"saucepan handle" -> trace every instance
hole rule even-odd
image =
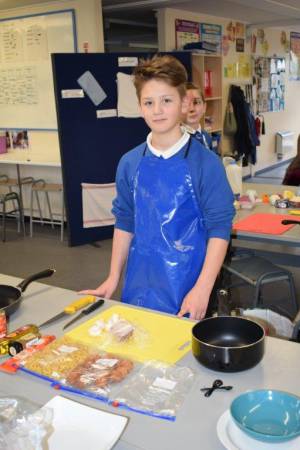
[[[20,292],[24,292],[27,287],[30,283],[39,279],[46,278],[52,276],[55,271],[57,270],[53,269],[47,269],[45,270],[40,272],[32,275],[25,279],[19,284],[16,286],[22,291]]]
[[[296,224],[300,225],[300,219],[299,221],[295,220],[291,220],[285,219],[280,222],[284,225],[287,225]]]

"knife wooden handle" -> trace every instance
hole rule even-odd
[[[81,298],[70,304],[66,307],[64,308],[64,312],[67,314],[73,314],[84,307],[90,304],[95,302],[96,298],[96,297],[92,295],[88,295],[86,296]]]

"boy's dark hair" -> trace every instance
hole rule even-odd
[[[185,86],[186,86],[186,91],[191,90],[197,90],[199,93],[203,103],[205,103],[205,99],[202,89],[197,85],[192,82],[187,82]]]
[[[155,55],[151,58],[147,59],[142,59],[133,71],[134,83],[138,97],[140,100],[141,91],[145,83],[153,79],[166,82],[169,86],[176,87],[182,99],[186,93],[185,85],[187,81],[187,71],[180,61],[170,55]]]

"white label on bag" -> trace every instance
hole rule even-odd
[[[165,389],[170,390],[170,391],[174,389],[177,383],[177,382],[170,380],[169,380],[165,378],[157,377],[154,381],[152,385],[153,387]]]
[[[96,361],[95,360],[95,364],[99,365],[103,367],[110,367],[110,368],[115,366],[119,361],[118,359],[108,359],[102,358]],[[94,364],[93,366],[95,366]]]
[[[60,378],[60,374],[58,372],[54,371],[53,371],[51,375],[52,375],[53,378],[58,379]]]
[[[60,352],[67,353],[73,353],[73,352],[78,350],[78,348],[65,345],[63,345],[58,348],[58,349]]]

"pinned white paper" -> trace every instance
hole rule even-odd
[[[81,89],[69,89],[67,90],[62,90],[61,93],[62,98],[66,99],[69,98],[84,98],[84,91]]]
[[[121,67],[130,67],[137,66],[138,64],[138,58],[136,57],[118,57],[118,66]]]
[[[96,106],[103,102],[103,101],[107,96],[103,89],[90,71],[85,71],[77,80],[78,84],[79,84],[94,104]]]
[[[116,187],[115,183],[101,184],[81,183],[82,191],[83,219],[83,227],[87,228],[111,225],[115,224],[115,218],[111,212],[113,199],[116,197]]]
[[[98,119],[105,118],[116,117],[117,115],[117,110],[115,109],[108,109],[104,110],[97,110],[96,112],[96,116]]]
[[[132,75],[129,75],[122,72],[117,72],[118,97],[118,106],[117,104],[118,112],[118,117],[134,118],[141,117],[141,113],[135,87],[133,81]]]

